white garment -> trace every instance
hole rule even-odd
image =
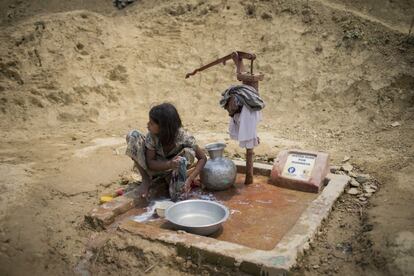
[[[252,111],[247,107],[243,105],[241,112],[236,114],[230,119],[229,124],[229,130],[230,138],[239,141],[239,146],[243,148],[251,149],[258,145],[257,132],[256,128],[258,124],[261,120],[261,111]]]

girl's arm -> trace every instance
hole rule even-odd
[[[179,163],[177,160],[170,160],[164,161],[160,160],[156,160],[156,154],[155,150],[153,150],[146,148],[145,154],[146,156],[146,162],[149,169],[155,171],[166,171],[172,169],[174,169],[178,167]]]
[[[188,177],[186,182],[189,183],[191,183],[199,174],[204,167],[207,161],[207,158],[203,151],[197,146],[195,151],[196,157],[198,160],[194,170],[191,173]]]

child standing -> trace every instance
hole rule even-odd
[[[239,146],[246,149],[246,171],[245,184],[251,184],[253,181],[253,171],[254,149],[260,142],[259,138],[257,136],[257,128],[258,124],[261,120],[261,111],[265,106],[264,102],[259,95],[257,91],[254,87],[243,84],[241,85],[236,85],[229,88],[222,93],[222,98],[220,101],[220,105],[227,110],[230,117],[229,124],[229,130],[230,138],[239,141]]]
[[[148,134],[145,136],[135,129],[126,136],[127,144],[126,154],[132,158],[135,166],[139,171],[142,177],[142,183],[139,190],[139,195],[149,200],[149,191],[154,185],[155,181],[162,181],[168,183],[170,196],[173,201],[184,199],[191,188],[191,184],[203,168],[207,160],[206,156],[196,143],[195,138],[183,129],[180,117],[175,107],[171,104],[167,103],[163,103],[152,108],[149,113]],[[187,176],[187,169],[193,165],[196,157],[198,161],[195,164],[194,170]]]

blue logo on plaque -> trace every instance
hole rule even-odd
[[[294,173],[295,171],[295,167],[289,167],[288,170],[289,173]]]

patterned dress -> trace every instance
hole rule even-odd
[[[152,179],[152,185],[154,185],[160,181],[169,184],[169,192],[172,200],[176,200],[183,199],[182,191],[186,178],[186,169],[194,165],[195,157],[195,152],[197,145],[194,137],[182,128],[179,128],[175,141],[175,147],[170,152],[166,153],[164,151],[158,137],[149,133],[145,136],[136,130],[132,130],[127,134],[126,139],[127,145],[126,154],[133,159],[134,163],[144,169]],[[174,170],[160,171],[154,171],[149,169],[147,165],[145,154],[146,149],[154,150],[156,154],[156,160],[166,161],[178,156],[184,157],[180,160],[180,165],[178,169]]]

